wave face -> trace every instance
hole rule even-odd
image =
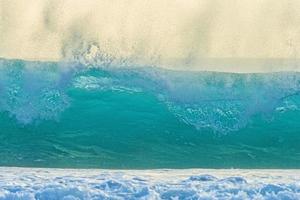
[[[0,164],[8,166],[71,167],[139,168],[165,168],[207,167],[222,168],[236,167],[247,168],[300,168],[300,121],[300,74],[295,72],[256,74],[242,74],[207,72],[174,71],[151,67],[106,67],[102,65],[90,67],[74,62],[30,62],[19,60],[0,60],[0,135],[2,142],[0,153],[1,157]]]
[[[156,200],[161,199],[257,199],[267,200],[270,199],[279,200],[283,200],[287,199],[296,200],[300,198],[299,171],[293,170],[270,171],[266,170],[249,170],[245,171],[239,170],[160,170],[140,171],[128,170],[124,171],[90,170],[34,169],[10,168],[0,168],[2,176],[0,183],[0,198],[4,200],[15,199],[24,199],[28,200],[41,199],[87,199],[91,200],[102,199],[152,199]]]

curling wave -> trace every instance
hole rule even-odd
[[[243,74],[208,72],[173,71],[152,67],[145,67],[130,65],[119,67],[112,64],[108,66],[101,64],[90,66],[77,62],[31,62],[19,60],[0,60],[0,135],[4,140],[0,154],[3,158],[0,164],[12,166],[75,167],[140,168],[153,168],[168,167],[172,168],[191,167],[281,167],[285,168],[299,167],[299,142],[300,92],[300,73],[291,72],[256,74]]]

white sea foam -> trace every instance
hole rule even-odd
[[[63,199],[67,200],[90,199],[300,199],[300,170],[208,170],[204,169],[184,170],[102,170],[88,169],[84,170],[66,169],[48,169],[26,168],[0,168],[0,199]]]

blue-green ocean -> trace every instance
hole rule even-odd
[[[66,62],[33,62],[18,60],[2,60],[0,62],[0,166],[7,166],[77,168],[145,169],[162,168],[300,168],[300,73],[290,72],[241,74],[213,72],[176,71],[147,66],[108,67],[98,66],[84,66],[78,63]]]

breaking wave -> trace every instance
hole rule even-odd
[[[234,73],[178,71],[162,69],[152,66],[141,66],[125,63],[121,66],[113,62],[106,65],[102,63],[90,64],[81,62],[32,62],[20,60],[0,60],[0,136],[3,140],[3,144],[0,148],[1,159],[0,164],[7,166],[68,167],[141,168],[222,167],[259,167],[272,168],[276,167],[289,168],[299,167],[299,154],[300,80],[300,74],[296,72],[238,74]]]

